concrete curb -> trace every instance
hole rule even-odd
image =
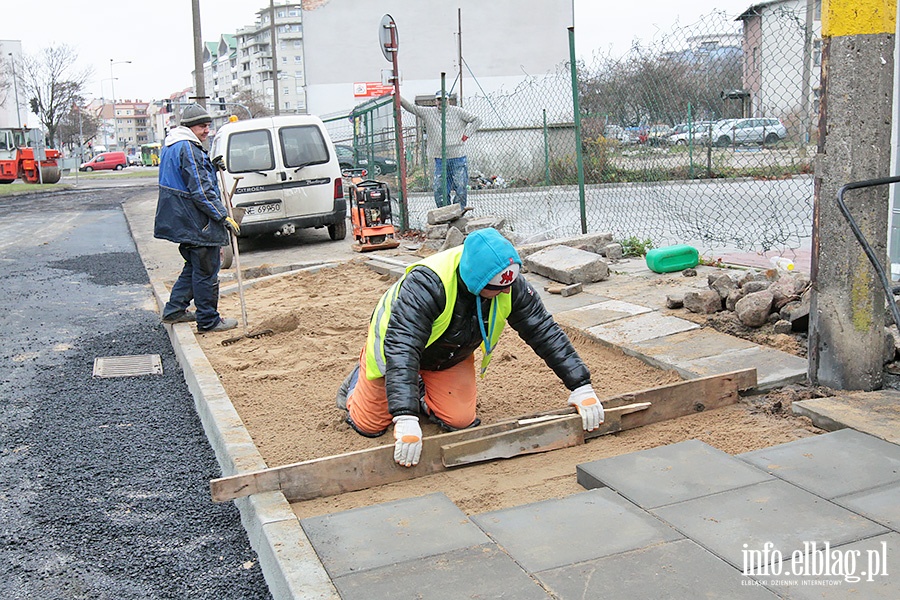
[[[281,492],[269,492],[235,500],[251,545],[258,555],[262,571],[272,596],[277,599],[340,599],[328,575],[285,497]],[[178,361],[184,372],[185,380],[194,399],[195,408],[224,476],[263,469],[267,466],[226,393],[217,375],[196,340],[191,323],[165,325]],[[150,281],[160,312],[168,298],[169,291],[160,281]]]

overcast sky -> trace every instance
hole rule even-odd
[[[156,100],[192,85],[190,74],[193,67],[193,44],[191,2],[187,0],[156,2],[91,2],[67,0],[42,0],[33,3],[9,0],[4,5],[0,39],[21,41],[25,54],[36,54],[44,47],[66,43],[76,51],[81,65],[93,67],[93,76],[87,87],[87,97],[110,97],[113,90],[118,99]],[[687,25],[718,9],[732,18],[754,3],[742,0],[591,0],[574,0],[576,49],[578,57],[590,57],[597,48],[619,55],[626,52],[634,39],[651,40],[671,30],[674,24]],[[269,6],[266,0],[200,0],[203,41],[216,41],[220,33],[234,33],[237,28],[254,23],[257,10]],[[130,60],[131,64],[110,64],[110,59],[117,63]],[[377,25],[372,25],[374,41]],[[373,51],[377,51],[377,42],[373,42]]]

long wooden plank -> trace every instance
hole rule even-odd
[[[452,443],[441,446],[442,464],[447,468],[502,458],[510,458],[521,455],[542,452],[584,444],[584,432],[580,416],[576,415],[559,416],[551,420],[525,425],[509,431],[497,433],[466,441]]]
[[[579,415],[572,413],[561,415],[546,415],[518,420],[519,428],[466,441],[456,442],[442,446],[442,460],[445,467],[455,467],[489,460],[510,458],[522,455],[549,451],[582,444],[586,434],[582,428],[582,421]],[[621,416],[649,408],[650,402],[645,402],[607,409],[603,426],[610,431],[621,429]]]
[[[393,459],[393,444],[340,455],[321,458],[212,480],[210,484],[212,499],[218,503],[258,493],[281,490],[289,501],[299,501],[354,491],[432,474],[446,469],[441,460],[441,446],[517,428],[517,419],[457,432],[428,437],[423,440],[422,458],[416,467],[408,468],[397,465]],[[584,436],[590,438],[658,421],[712,409],[736,402],[739,396],[736,390],[756,387],[756,369],[750,369],[689,380],[614,397],[603,399],[604,409],[642,402],[651,402],[651,407],[646,410],[621,416],[619,420],[608,418],[601,428]],[[556,414],[571,414],[574,410],[571,406],[519,418]]]

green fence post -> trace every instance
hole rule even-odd
[[[578,87],[577,66],[575,60],[575,48],[574,27],[568,27],[572,88],[576,146],[576,160],[580,207],[581,229],[583,234],[587,234],[584,170],[582,148],[582,140],[580,108]]]
[[[550,176],[549,153],[549,143],[547,121],[547,113],[546,109],[543,109],[543,126],[544,142],[545,164],[545,185],[550,186]]]
[[[439,206],[445,206],[444,202],[449,200],[448,196],[447,175],[448,171],[447,166],[446,143],[446,109],[447,103],[445,82],[446,76],[446,72],[441,72],[441,145],[442,167],[442,195]]]
[[[689,174],[690,180],[694,178],[693,149],[693,135],[692,112],[692,106],[689,101],[687,106],[688,110],[688,116],[687,120],[688,134],[689,168]]]

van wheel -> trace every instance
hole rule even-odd
[[[346,219],[341,219],[340,221],[331,225],[328,225],[327,229],[331,240],[336,241],[345,239],[346,235]]]
[[[118,164],[115,166],[115,170],[121,170],[123,169],[123,165],[122,164]]]
[[[220,247],[220,269],[228,269],[232,267],[233,261],[233,250],[230,244],[225,246]]]

